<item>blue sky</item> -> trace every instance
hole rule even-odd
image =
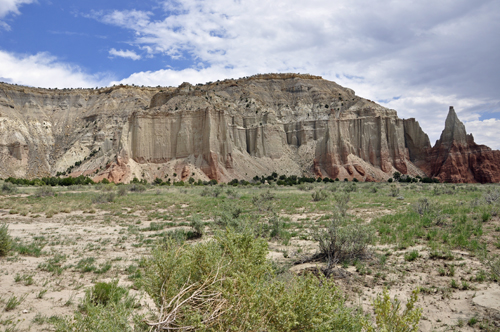
[[[120,82],[129,84],[175,86],[185,81],[197,83],[269,72],[298,72],[318,75],[355,90],[359,96],[374,100],[387,107],[397,110],[401,118],[415,117],[434,143],[443,128],[449,105],[453,105],[468,131],[473,133],[477,143],[500,149],[499,130],[500,124],[500,0],[421,0],[417,1],[371,0],[278,0],[269,2],[237,0],[196,0],[168,1],[162,0],[120,1],[0,0],[0,81],[42,87],[84,87],[107,86]]]

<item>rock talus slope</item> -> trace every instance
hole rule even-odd
[[[228,80],[196,85],[185,83],[176,88],[168,87],[147,88],[121,85],[103,89],[81,89],[63,90],[37,89],[0,83],[0,177],[14,176],[31,178],[59,174],[75,176],[88,175],[97,180],[105,178],[115,182],[128,182],[134,177],[151,181],[156,178],[176,180],[197,179],[227,181],[235,178],[248,180],[257,175],[267,175],[273,172],[290,175],[356,179],[363,181],[387,180],[396,171],[406,174],[426,176],[419,166],[426,172],[427,152],[430,148],[429,139],[414,119],[403,120],[398,118],[396,112],[355,95],[354,91],[316,76],[295,74],[265,74],[234,80]],[[477,158],[483,158],[487,150],[483,148]],[[461,132],[453,133],[454,137],[461,137]],[[435,165],[440,164],[436,154]]]

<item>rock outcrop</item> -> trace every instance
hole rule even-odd
[[[432,149],[427,149],[427,158],[423,158],[424,162],[419,163],[420,168],[426,172],[429,176],[438,178],[441,182],[462,183],[469,183],[474,182],[485,183],[500,182],[500,151],[495,151],[484,145],[479,145],[475,143],[472,134],[467,134],[464,124],[459,120],[453,107],[450,107],[443,131],[440,138]]]
[[[414,119],[404,120],[398,118],[396,112],[355,95],[354,91],[317,76],[294,74],[267,74],[194,86],[186,82],[176,88],[166,87],[149,88],[120,85],[104,89],[84,89],[62,90],[39,89],[0,84],[0,177],[14,176],[31,178],[57,174],[88,175],[97,180],[105,178],[115,182],[127,182],[136,177],[151,181],[156,178],[178,180],[194,179],[228,181],[234,178],[249,180],[256,175],[267,175],[271,173],[376,181],[386,180],[396,171],[406,174],[425,176],[427,152],[430,148],[429,139]],[[456,124],[450,137],[459,138],[463,134]],[[482,148],[477,158],[484,158],[487,149]],[[443,142],[441,150],[446,150],[448,146]],[[448,133],[443,141],[449,142]]]

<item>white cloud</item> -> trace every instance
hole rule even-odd
[[[60,62],[56,58],[47,53],[38,53],[34,55],[20,55],[7,52],[0,50],[0,62],[3,66],[0,66],[0,80],[9,83],[13,83],[38,87],[75,87],[91,87],[107,85],[112,78],[108,75],[100,74],[91,75],[84,73],[80,67]]]
[[[8,14],[10,13],[19,14],[19,12],[18,8],[23,4],[28,4],[34,2],[34,0],[0,0],[0,18],[4,17]]]
[[[28,4],[33,2],[36,0],[0,0],[0,19],[4,18],[5,17],[9,14],[20,14],[19,9],[20,6],[24,4]],[[6,23],[2,21],[0,21],[0,27],[1,27],[7,30],[10,30],[10,26]]]
[[[114,48],[113,48],[109,50],[109,54],[113,57],[119,57],[128,58],[133,60],[137,60],[141,59],[141,56],[131,50],[117,50]]]
[[[480,120],[465,122],[467,132],[472,132],[474,136],[475,142],[479,144],[483,144],[489,146],[490,148],[500,150],[500,142],[498,138],[499,134],[498,132],[500,127],[500,120],[492,118],[486,120],[480,121]]]

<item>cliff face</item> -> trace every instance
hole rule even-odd
[[[290,77],[268,75],[249,79],[223,81],[205,86],[192,86],[186,83],[174,91],[161,92],[153,96],[150,109],[134,112],[129,119],[127,143],[130,158],[139,164],[150,163],[162,164],[177,161],[203,171],[207,176],[221,180],[236,178],[249,178],[275,171],[281,174],[313,175],[364,180],[386,179],[396,170],[415,175],[421,173],[416,167],[408,167],[409,157],[405,144],[404,121],[398,118],[396,112],[356,96],[353,91],[316,77],[294,75]]]
[[[500,151],[493,151],[489,147],[482,145],[477,145],[474,141],[472,134],[467,135],[464,124],[459,120],[453,107],[450,108],[445,124],[445,128],[442,133],[440,138],[432,149],[428,149],[427,154],[427,158],[424,158],[425,162],[419,165],[424,171],[432,177],[436,177],[445,182],[460,183],[469,183],[474,182],[485,183],[500,182]]]
[[[397,170],[404,174],[425,175],[416,165],[425,164],[426,151],[430,149],[429,139],[414,119],[404,120],[398,118],[396,112],[359,97],[351,90],[315,76],[292,74],[271,74],[194,86],[186,82],[177,88],[146,88],[122,86],[96,90],[47,90],[0,84],[0,177],[38,177],[67,172],[74,176],[82,174],[92,176],[96,180],[107,178],[116,182],[127,182],[136,177],[151,181],[157,178],[178,180],[192,177],[196,179],[227,181],[234,178],[250,179],[256,175],[265,175],[275,171],[279,174],[317,176],[366,181],[386,180]],[[461,137],[458,126],[451,137]]]
[[[14,176],[31,178],[54,175],[58,172],[63,172],[78,162],[82,162],[85,166],[72,169],[95,173],[100,167],[104,168],[110,161],[114,161],[116,153],[120,145],[119,134],[130,113],[137,109],[146,108],[149,104],[151,97],[159,89],[121,87],[92,90],[88,89],[56,90],[38,89],[4,84],[0,84],[0,177]],[[96,151],[91,159],[88,159],[92,151]]]

